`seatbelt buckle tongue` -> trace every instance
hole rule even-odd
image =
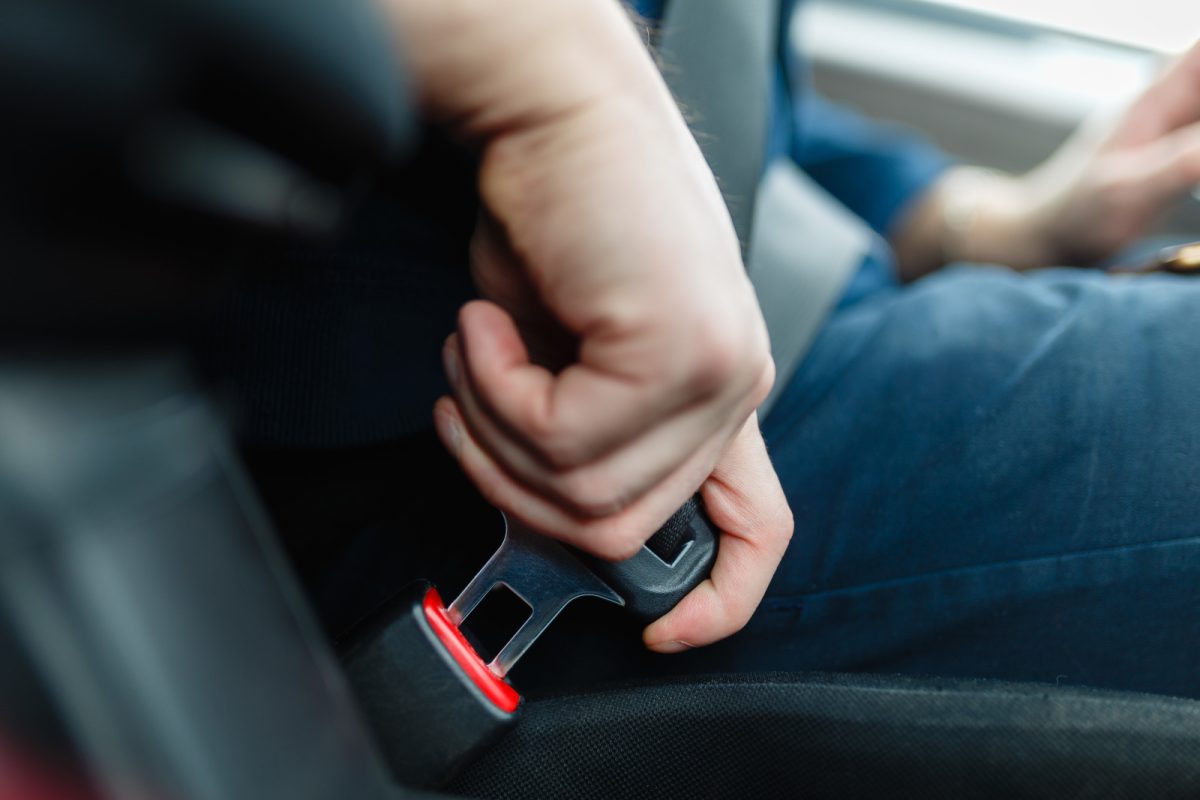
[[[505,517],[506,529],[503,543],[450,606],[446,613],[451,623],[460,627],[484,598],[499,585],[505,587],[524,601],[532,613],[487,666],[491,672],[502,679],[568,604],[581,597],[597,597],[620,606],[645,624],[669,612],[677,603],[709,575],[717,550],[717,534],[698,495],[688,500],[632,557],[620,562],[607,562],[532,531],[516,520]]]
[[[488,669],[499,678],[505,677],[520,658],[571,601],[584,597],[595,597],[624,606],[623,598],[566,548],[550,538],[534,532],[505,515],[506,529],[503,543],[447,609],[447,617],[455,626],[461,626],[484,598],[497,586],[506,587],[530,607],[530,615],[488,664]]]

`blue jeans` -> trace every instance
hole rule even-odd
[[[795,539],[762,607],[745,631],[701,658],[708,668],[865,670],[1074,683],[1200,696],[1200,280],[1159,276],[1124,280],[1093,272],[1054,270],[1022,277],[997,268],[954,268],[905,289],[884,289],[835,312],[767,420],[763,430],[795,515]]]
[[[763,604],[742,632],[717,645],[675,656],[649,655],[616,609],[600,602],[573,604],[518,667],[515,678],[524,689],[566,687],[634,675],[730,671],[799,670],[859,671],[1039,681],[1200,696],[1200,279],[1168,277],[1114,278],[1099,272],[1057,270],[1022,276],[997,268],[953,268],[901,289],[886,281],[837,308],[763,426],[767,442],[795,514],[796,534]]]

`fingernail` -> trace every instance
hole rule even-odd
[[[452,386],[457,386],[461,375],[458,353],[454,347],[445,348],[444,355],[444,366],[448,379]]]
[[[456,457],[461,454],[462,432],[460,424],[451,414],[445,411],[439,411],[435,416],[435,423],[444,441],[448,443],[451,450]]]
[[[655,652],[666,654],[673,654],[683,652],[687,650],[694,649],[694,646],[686,642],[677,640],[672,640],[650,645],[648,648]]]

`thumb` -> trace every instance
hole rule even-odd
[[[758,429],[756,416],[751,416],[700,490],[710,519],[721,532],[716,560],[709,578],[692,590],[672,611],[647,627],[642,636],[647,647],[658,652],[669,653],[709,644],[736,633],[747,623],[760,602],[785,551],[792,532],[792,516]]]

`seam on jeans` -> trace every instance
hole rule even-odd
[[[1100,457],[1100,446],[1097,435],[1094,431],[1091,437],[1088,473],[1086,480],[1087,491],[1075,515],[1076,523],[1072,535],[1076,536],[1082,531],[1091,512],[1096,489],[1096,475],[1099,467]]]
[[[1070,303],[1063,313],[1046,332],[1039,337],[1032,350],[1024,356],[1003,382],[997,394],[1006,397],[1036,366],[1040,364],[1051,350],[1079,319],[1082,312],[1082,305],[1077,298],[1071,298]]]
[[[1126,553],[1164,549],[1189,544],[1200,546],[1200,536],[1191,536],[1174,539],[1129,545],[1123,545],[1062,553],[1052,555],[993,562],[983,564],[952,568],[907,576],[810,592],[796,592],[784,594],[768,594],[762,605],[781,604],[798,600],[902,586],[932,579],[987,572],[991,570],[1022,565],[1057,562]]]
[[[1067,303],[1063,312],[1048,330],[1039,336],[1031,352],[1026,354],[989,395],[985,403],[979,404],[974,420],[963,424],[959,430],[930,448],[924,457],[924,463],[937,462],[960,447],[965,439],[975,436],[983,428],[996,422],[1010,406],[1012,394],[1021,383],[1045,357],[1053,345],[1057,344],[1079,318],[1082,312],[1078,297],[1070,297],[1058,287],[1039,286],[1038,290],[1051,292],[1056,300]],[[897,488],[898,493],[906,491],[915,484],[922,482],[921,470],[914,470],[902,478]],[[1051,468],[1047,463],[1042,469]]]

